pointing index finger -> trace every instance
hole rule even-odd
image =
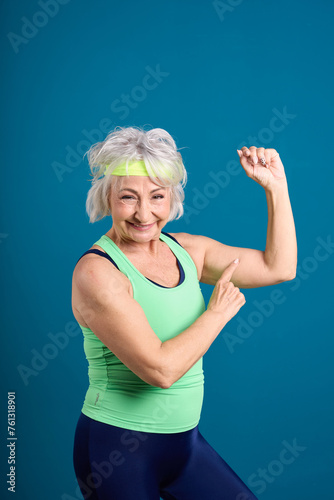
[[[239,263],[240,262],[238,258],[231,263],[229,265],[223,272],[220,279],[225,282],[229,282],[231,279],[233,274]]]

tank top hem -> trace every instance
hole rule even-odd
[[[97,415],[95,411],[91,411],[83,405],[81,412],[88,417],[94,420],[105,424],[110,425],[126,430],[143,432],[147,432],[157,434],[172,434],[179,433],[191,430],[196,427],[200,423],[198,418],[193,424],[189,424],[185,426],[181,426],[176,428],[175,426],[171,427],[164,425],[159,429],[153,427],[150,423],[146,425],[144,424],[136,424],[131,422],[127,422],[122,425],[120,424],[120,420],[115,418],[109,417],[104,416],[106,415]]]

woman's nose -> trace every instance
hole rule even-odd
[[[137,203],[136,210],[136,216],[139,221],[143,223],[151,221],[150,220],[151,209],[149,201],[141,200],[141,201]]]

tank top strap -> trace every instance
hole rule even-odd
[[[180,245],[175,238],[171,236],[167,233],[161,232],[160,239],[166,243],[174,254],[179,260],[184,268],[187,268],[189,272],[193,274],[197,277],[197,269],[195,264],[189,253]]]

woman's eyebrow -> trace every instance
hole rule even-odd
[[[125,191],[129,191],[135,193],[133,194],[137,194],[139,193],[135,190],[131,188],[124,188],[119,191],[120,192]],[[150,194],[160,190],[162,189],[163,190],[167,189],[164,187],[159,187],[155,189],[154,188],[151,192],[150,190]]]

